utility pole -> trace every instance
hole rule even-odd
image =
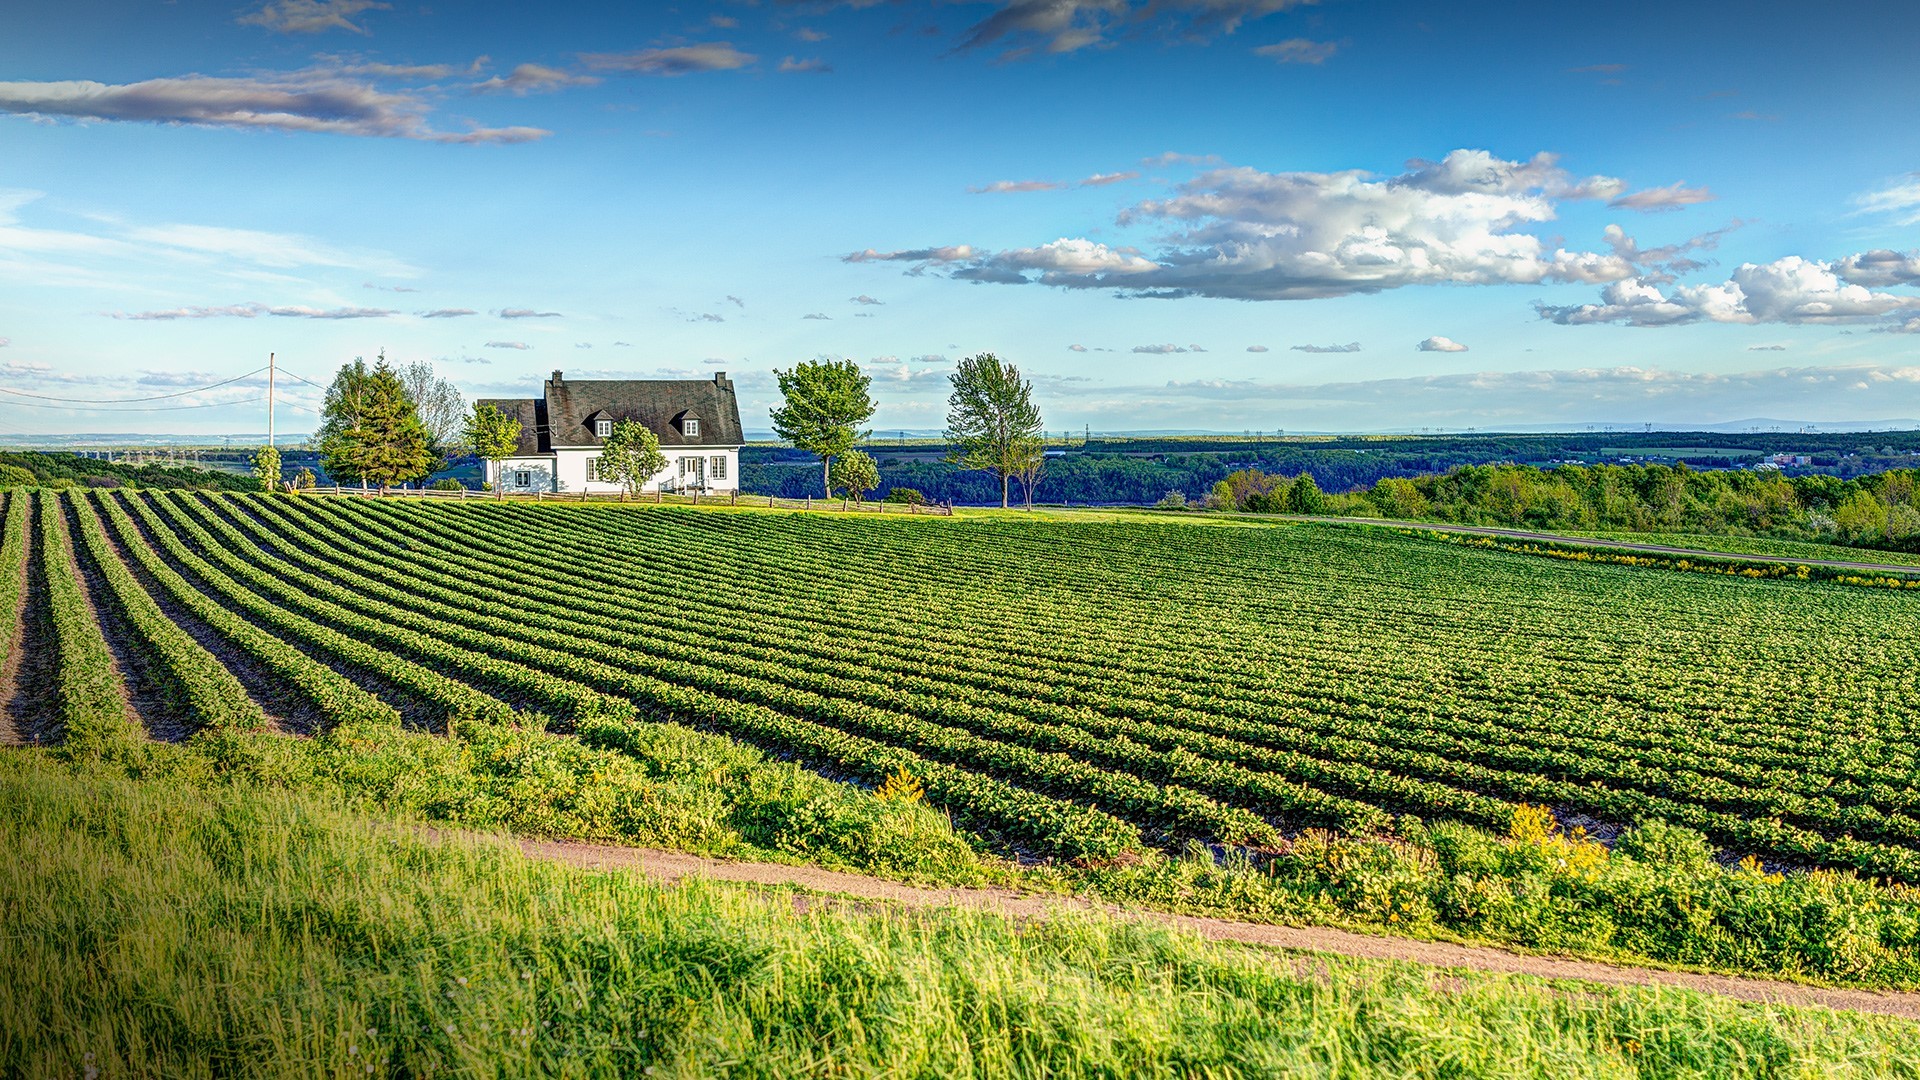
[[[275,364],[275,354],[270,351],[269,366],[269,382],[267,403],[268,439],[268,446],[272,447],[274,443],[274,398],[276,369]]]

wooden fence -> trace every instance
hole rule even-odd
[[[664,505],[713,506],[719,505],[814,511],[821,510],[833,512],[953,516],[951,504],[920,504],[804,498],[800,499],[744,494],[737,492],[672,494],[655,491],[624,499],[619,494],[532,492],[499,494],[465,488],[457,490],[410,489],[390,489],[384,493],[378,489],[335,485],[308,489],[315,493],[345,496],[465,500],[472,499],[569,503],[629,503]]]

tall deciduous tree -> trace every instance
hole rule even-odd
[[[364,484],[365,478],[358,472],[354,457],[356,439],[349,435],[360,427],[367,382],[371,373],[363,358],[357,357],[351,362],[342,365],[326,391],[322,412],[322,424],[315,436],[322,467],[336,484],[342,481],[356,481]]]
[[[430,473],[436,459],[429,446],[429,437],[400,378],[383,359],[369,372],[360,359],[343,367],[334,384],[342,390],[337,403],[330,387],[321,440],[322,462],[331,474],[378,484],[383,493],[393,484],[420,479]]]
[[[400,368],[396,372],[414,405],[423,426],[428,433],[430,448],[439,460],[438,467],[444,467],[447,461],[467,450],[464,438],[468,416],[463,396],[451,381],[438,376],[430,362],[416,361]]]
[[[1031,383],[1022,378],[1017,368],[989,352],[962,359],[950,380],[949,414],[946,437],[952,449],[948,458],[959,468],[986,471],[997,477],[1002,487],[1002,508],[1009,506],[1011,478],[1034,466],[1034,458],[1045,456],[1041,413],[1032,401]]]
[[[622,501],[639,493],[647,481],[667,466],[667,459],[661,450],[656,434],[643,423],[629,418],[615,423],[609,436],[604,442],[596,465],[599,479],[620,484],[622,488]]]
[[[821,461],[823,484],[830,498],[832,491],[831,465],[834,458],[846,453],[870,433],[858,430],[874,413],[876,406],[869,393],[870,380],[852,360],[801,362],[789,371],[775,371],[784,402],[771,412],[773,431],[796,447],[816,455]]]
[[[463,436],[466,443],[477,456],[493,465],[495,492],[503,497],[504,489],[501,462],[516,453],[523,425],[517,418],[509,416],[490,403],[476,403],[471,414],[467,419]]]

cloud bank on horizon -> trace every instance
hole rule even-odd
[[[522,392],[580,348],[634,347],[632,373],[727,367],[756,411],[769,402],[772,368],[817,355],[868,357],[887,425],[938,426],[946,357],[993,349],[1039,378],[1052,420],[1098,427],[1403,427],[1431,421],[1585,422],[1617,407],[1706,423],[1749,415],[1809,415],[1812,386],[1828,410],[1920,416],[1920,162],[1865,96],[1811,74],[1823,62],[1920,91],[1898,42],[1920,36],[1920,10],[1871,0],[1844,26],[1762,10],[1739,41],[1696,27],[1581,26],[1581,55],[1550,55],[1576,16],[1493,4],[1480,27],[1429,24],[1414,0],[909,0],[492,14],[416,9],[377,0],[260,0],[224,11],[118,2],[127,49],[79,47],[72,14],[55,0],[23,0],[19,33],[1,42],[0,125],[18,151],[0,170],[0,325],[16,386],[82,382],[112,390],[165,371],[249,370],[269,350],[319,376],[358,354],[489,366],[474,392]],[[1438,83],[1426,74],[1436,54],[1489,73],[1481,83]],[[1625,144],[1606,136],[1626,114],[1666,136]],[[155,423],[238,424],[219,403]],[[1752,370],[1753,353],[1792,349],[1799,367]],[[62,419],[22,414],[17,431]]]

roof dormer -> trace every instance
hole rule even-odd
[[[691,440],[698,440],[701,436],[701,418],[691,410],[684,410],[674,416],[672,423],[684,439]]]
[[[602,409],[594,412],[583,418],[583,423],[595,438],[605,439],[611,436],[615,418],[609,411]]]

